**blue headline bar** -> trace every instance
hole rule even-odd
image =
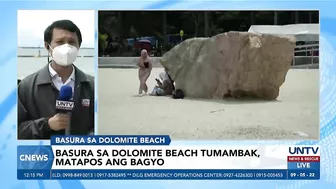
[[[272,170],[261,169],[253,170],[246,169],[244,170],[239,169],[233,170],[207,170],[199,169],[179,170],[170,169],[162,170],[158,169],[144,170],[139,169],[135,170],[86,170],[53,170],[52,165],[54,161],[54,155],[51,146],[17,146],[17,178],[23,180],[30,180],[65,179],[70,179],[92,180],[96,179],[123,180],[286,180],[290,179],[295,180],[315,180],[320,178],[320,162],[288,162],[288,169]],[[62,139],[54,138],[55,142]],[[104,136],[97,136],[91,138],[99,138]],[[88,137],[85,138],[89,141]]]
[[[51,145],[168,145],[172,142],[171,141],[170,137],[167,135],[140,135],[142,136],[136,135],[109,135],[107,136],[52,136],[51,139]]]
[[[55,179],[59,180],[63,179],[70,180],[110,180],[316,180],[320,178],[319,170],[310,171],[310,170],[301,171],[293,170],[295,171],[287,170],[245,170],[18,170],[18,180],[38,180]]]

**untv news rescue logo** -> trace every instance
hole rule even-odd
[[[291,165],[293,164],[295,169],[309,169],[313,168],[315,169],[319,168],[320,160],[320,151],[319,147],[315,146],[302,146],[298,147],[289,147],[289,156],[287,156],[287,162]]]

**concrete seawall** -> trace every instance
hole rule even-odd
[[[98,62],[98,64],[99,68],[137,68],[137,65],[138,57],[99,57]],[[161,57],[151,57],[152,63],[153,63],[153,67],[162,68],[161,64],[160,63]]]
[[[35,55],[19,55],[16,57],[21,58],[35,58],[48,57],[48,55],[43,55],[39,56]],[[77,57],[86,58],[91,58],[95,56],[91,55],[86,55],[84,56],[79,56]]]
[[[308,64],[304,65],[292,66],[291,69],[319,69],[319,64]]]
[[[137,68],[137,63],[138,57],[99,57],[98,62],[98,67],[101,68]],[[296,63],[299,62],[298,59],[301,61],[300,64],[296,64],[296,66],[292,66],[293,69],[317,69],[319,68],[319,64],[311,64],[310,61],[304,62],[302,62],[302,57],[297,57],[296,59]],[[161,64],[160,63],[161,57],[151,57],[154,69],[155,68],[162,68]],[[309,60],[307,58],[303,58],[305,59]]]

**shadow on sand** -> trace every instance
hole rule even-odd
[[[274,100],[264,100],[252,98],[244,97],[246,98],[234,98],[216,99],[209,99],[193,98],[175,99],[174,99],[170,96],[155,96],[147,94],[135,94],[137,95],[132,95],[132,97],[143,97],[162,98],[166,98],[172,100],[177,100],[194,101],[203,102],[214,103],[218,103],[228,105],[235,105],[242,104],[240,105],[249,104],[259,104],[272,103],[281,102],[281,101],[276,99]]]
[[[217,103],[229,105],[246,104],[262,104],[269,103],[282,102],[278,100],[277,99],[273,100],[263,100],[251,98],[241,98],[237,99],[233,98],[217,99],[202,99],[190,98],[186,98],[182,100],[195,101],[208,102],[213,103]]]

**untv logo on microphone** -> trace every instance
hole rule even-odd
[[[72,110],[74,107],[74,102],[68,101],[64,101],[56,100],[56,109],[65,110]]]

